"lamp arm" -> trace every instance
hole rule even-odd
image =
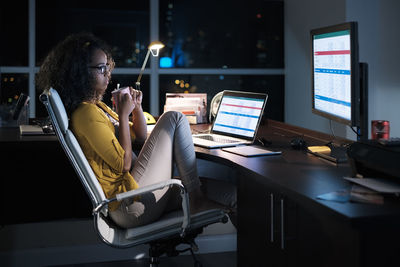
[[[144,70],[150,54],[150,50],[148,49],[146,56],[140,71],[136,84],[139,84],[140,86],[140,81]]]

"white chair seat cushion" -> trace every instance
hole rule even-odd
[[[143,226],[127,229],[126,232],[125,237],[130,240],[143,238],[145,236],[153,236],[158,233],[173,232],[180,233],[182,229],[183,216],[183,212],[179,210],[179,211],[170,212],[162,217],[157,221],[153,223]],[[217,209],[213,209],[197,213],[191,216],[190,228],[197,228],[200,226],[207,225],[211,222],[219,221],[224,216],[225,216],[223,211]],[[218,215],[222,215],[219,218]]]

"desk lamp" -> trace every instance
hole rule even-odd
[[[148,47],[148,50],[144,61],[139,74],[137,81],[135,85],[136,86],[136,90],[140,90],[140,81],[145,67],[149,57],[150,53],[155,57],[157,57],[159,54],[159,50],[164,47],[164,46],[165,45],[158,41],[152,41]]]

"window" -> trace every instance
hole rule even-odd
[[[283,52],[283,2],[259,0],[248,1],[216,0],[193,1],[171,0],[169,1],[160,1],[160,40],[167,46],[161,51],[161,56],[165,62],[161,61],[160,67],[173,67],[178,68],[182,67],[197,68],[282,68],[284,63]]]
[[[204,1],[166,0],[116,0],[112,1],[96,0],[79,1],[45,0],[26,0],[1,3],[1,31],[13,42],[2,42],[2,50],[0,66],[1,81],[0,94],[2,101],[8,99],[9,90],[3,78],[10,74],[24,77],[24,81],[17,89],[30,95],[30,117],[47,116],[38,98],[39,92],[35,91],[34,77],[43,59],[53,47],[71,33],[89,31],[103,39],[112,47],[116,64],[108,92],[112,90],[118,82],[123,86],[134,85],[145,57],[149,43],[155,40],[161,40],[166,46],[160,53],[160,58],[150,58],[145,70],[141,85],[144,95],[143,109],[155,115],[162,113],[165,100],[165,93],[177,90],[186,90],[190,92],[206,92],[210,101],[214,94],[224,89],[251,91],[258,91],[268,88],[270,97],[278,98],[272,103],[277,103],[269,117],[283,121],[283,94],[284,90],[283,77],[284,72],[283,37],[283,1],[251,0],[246,2],[234,0]],[[111,106],[110,92],[103,99]],[[180,81],[184,81],[182,89]]]
[[[0,11],[0,25],[2,38],[1,45],[1,58],[0,66],[28,66],[28,0],[24,1],[2,1]]]
[[[149,38],[149,3],[147,0],[135,1],[117,0],[109,1],[67,1],[53,0],[51,1],[37,1],[36,8],[36,44],[37,48],[36,63],[39,66],[41,62],[53,46],[54,46],[68,35],[72,33],[87,32],[91,32],[108,43],[112,49],[116,67],[139,67],[147,51],[147,47]]]
[[[14,110],[19,97],[21,93],[28,95],[28,74],[14,73],[1,73],[0,78],[1,78],[0,105],[0,126],[9,126],[7,125],[13,126],[12,121],[12,114]]]

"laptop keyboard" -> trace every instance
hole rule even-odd
[[[197,138],[203,139],[216,142],[221,143],[233,143],[237,142],[237,141],[229,139],[227,139],[219,137],[208,135],[204,135],[200,136],[195,137]]]

